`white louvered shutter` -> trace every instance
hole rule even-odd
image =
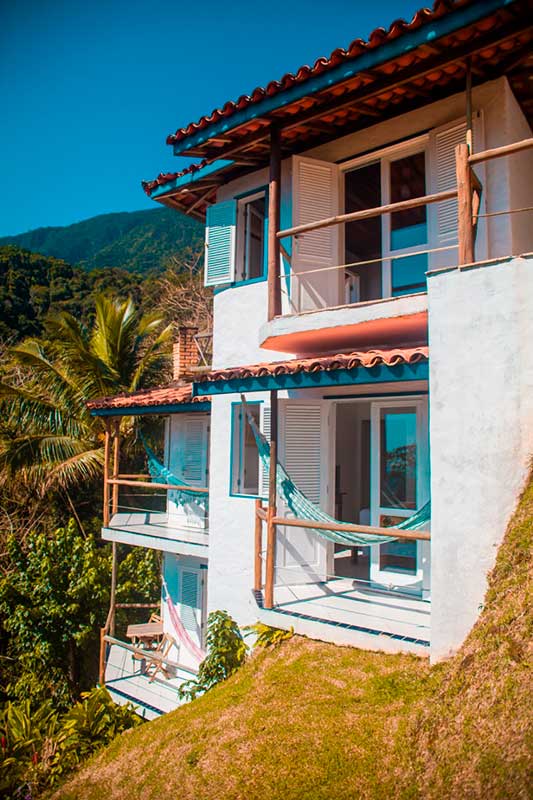
[[[205,486],[206,482],[207,456],[207,419],[204,417],[192,417],[184,420],[182,459],[182,467],[183,477],[188,484],[195,485]]]
[[[211,206],[207,208],[206,229],[205,282],[206,287],[230,283],[234,280],[235,272],[236,230],[237,201],[229,200]]]
[[[261,431],[267,440],[270,441],[271,425],[271,414],[270,405],[266,403],[261,403],[261,416],[260,425]],[[266,500],[268,499],[269,485],[269,469],[263,466],[260,461],[260,468],[259,472],[260,480],[259,495]]]
[[[316,505],[326,504],[329,463],[325,441],[325,409],[323,401],[289,401],[279,401],[282,410],[279,447],[280,459],[294,484]],[[283,528],[278,527],[278,540],[276,554],[277,582],[301,583],[322,579],[326,568],[327,545],[315,532],[299,528]],[[280,497],[278,503],[284,514],[293,516]]]
[[[339,225],[325,228],[298,235],[293,238],[293,250],[292,267],[295,277],[291,296],[297,311],[325,308],[339,303],[340,271],[333,270],[312,273],[307,277],[301,277],[305,272],[326,267],[333,267],[339,264]],[[299,225],[332,217],[339,212],[339,174],[337,165],[319,160],[293,156],[293,226]]]
[[[432,131],[433,147],[433,157],[434,191],[440,192],[455,188],[457,184],[456,178],[455,149],[457,145],[466,141],[466,122],[448,124]],[[436,211],[436,246],[443,246],[457,243],[458,213],[457,199],[451,199],[437,204]]]
[[[198,571],[183,569],[180,572],[180,615],[183,625],[187,630],[200,636],[201,618],[201,595],[200,576]]]

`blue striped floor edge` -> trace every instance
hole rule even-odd
[[[430,647],[430,641],[412,637],[388,632],[344,622],[337,622],[330,620],[283,609],[279,607],[276,607],[271,610],[278,614],[316,622],[338,628],[369,634],[374,636],[385,637],[396,641],[400,641],[425,647]],[[263,597],[261,592],[253,590],[252,593],[259,608],[264,609]]]
[[[112,692],[129,701],[135,705],[135,706],[144,708],[155,713],[160,716],[168,713],[146,702],[141,702],[137,699],[132,696],[121,690],[116,688],[113,684],[108,683],[104,685],[110,693]]]

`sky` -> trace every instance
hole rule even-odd
[[[0,236],[20,233],[38,227],[73,223],[102,213],[158,207],[142,191],[140,180],[153,178],[160,172],[177,171],[191,162],[176,156],[165,142],[166,135],[259,85],[265,84],[359,37],[366,39],[375,26],[387,26],[398,17],[410,19],[422,0],[382,0],[373,3],[360,0],[271,0],[260,4],[251,0],[207,0],[192,2],[155,0],[0,0],[0,184]]]

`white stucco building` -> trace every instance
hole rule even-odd
[[[208,611],[225,608],[242,626],[259,620],[316,638],[366,648],[446,658],[458,648],[476,620],[497,550],[526,478],[533,449],[533,214],[531,127],[531,37],[522,0],[437,3],[431,11],[419,11],[410,23],[397,23],[318,62],[233,102],[168,137],[176,154],[200,158],[199,166],[144,184],[156,201],[206,220],[205,282],[214,289],[213,363],[201,370],[191,330],[180,331],[175,384],[125,398],[107,398],[93,404],[93,413],[106,417],[148,414],[166,416],[165,466],[174,477],[208,492],[186,500],[170,491],[166,508],[141,516],[115,509],[103,531],[104,539],[164,551],[164,579],[189,636],[201,647]],[[277,459],[310,504],[304,518],[264,468],[246,410],[277,452]],[[385,529],[403,522],[427,508],[426,523],[391,542]],[[192,669],[197,663],[183,641],[171,650],[175,662]],[[322,512],[343,525],[319,526]],[[166,611],[162,628],[173,637],[175,629]]]

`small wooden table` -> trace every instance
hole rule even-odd
[[[138,643],[147,649],[153,649],[155,643],[159,642],[164,633],[162,622],[148,622],[150,623],[134,624],[128,626],[126,634],[128,638],[132,639],[133,643]]]

